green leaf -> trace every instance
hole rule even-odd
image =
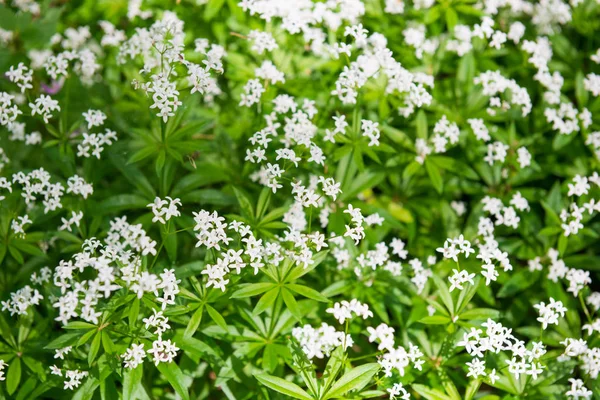
[[[296,280],[310,272],[319,266],[326,258],[329,252],[330,251],[326,250],[320,252],[313,255],[312,260],[312,264],[305,268],[303,265],[299,265],[292,269],[285,279],[286,282],[292,282]]]
[[[449,317],[445,316],[438,315],[434,315],[432,316],[427,316],[419,320],[418,322],[428,325],[444,325],[448,324],[452,321]]]
[[[226,321],[218,311],[208,304],[205,304],[206,309],[209,315],[214,322],[223,329],[227,332],[228,331],[228,327]]]
[[[256,219],[259,220],[263,217],[270,203],[272,191],[269,187],[264,187],[261,192],[257,203],[256,210]]]
[[[158,363],[157,368],[167,380],[180,397],[184,400],[190,400],[189,394],[187,389],[186,378],[178,365],[174,361],[169,363]]]
[[[115,350],[115,346],[110,336],[108,331],[104,330],[102,331],[101,332],[101,338],[103,347],[106,353],[112,354]]]
[[[428,135],[428,126],[427,117],[424,111],[420,109],[417,113],[415,120],[416,132],[418,138],[427,139]]]
[[[243,298],[255,296],[263,293],[267,291],[275,286],[275,284],[270,282],[260,282],[262,283],[243,284],[238,286],[242,287],[234,292],[231,296],[231,298]]]
[[[279,287],[275,287],[264,294],[258,302],[256,306],[253,311],[253,315],[258,315],[265,311],[269,307],[274,303],[277,298],[279,294]]]
[[[205,21],[209,21],[216,16],[216,15],[225,3],[225,0],[210,0],[207,5],[204,13],[204,17]]]
[[[81,335],[78,340],[77,339],[76,345],[77,347],[82,345],[88,342],[91,337],[98,331],[95,329],[91,329],[86,332],[86,333],[82,335],[79,333],[77,334]]]
[[[580,109],[586,106],[588,101],[589,95],[588,91],[586,90],[583,82],[585,77],[582,70],[578,70],[575,77],[575,96],[577,100],[578,105]],[[576,135],[572,134],[571,137]],[[559,136],[564,136],[563,134]]]
[[[460,314],[460,319],[465,320],[486,320],[489,318],[496,320],[500,316],[500,312],[498,310],[487,308],[477,308],[468,310]]]
[[[415,173],[421,169],[422,164],[416,161],[412,161],[403,171],[402,175],[403,179],[407,180],[412,177]]]
[[[155,164],[155,170],[157,177],[161,178],[163,170],[163,169],[165,165],[166,157],[166,153],[164,150],[160,150],[156,159]]]
[[[58,337],[45,346],[45,349],[58,349],[66,347],[75,344],[82,334],[78,332],[69,332],[71,333],[66,333]]]
[[[14,358],[9,367],[6,377],[6,388],[9,395],[12,395],[16,390],[19,385],[21,378],[21,359],[17,357]]]
[[[547,223],[551,223],[550,222],[559,227],[561,226],[561,221],[558,215],[548,203],[541,199],[540,203],[546,212]]]
[[[436,389],[430,388],[421,384],[413,384],[411,388],[423,397],[429,400],[452,400],[451,398],[442,392]]]
[[[158,148],[154,146],[148,146],[142,148],[138,150],[128,159],[127,164],[133,164],[158,153]]]
[[[559,237],[558,242],[558,251],[560,255],[560,256],[564,256],[568,246],[568,237],[563,234],[562,233]]]
[[[137,296],[131,305],[130,309],[129,310],[128,317],[129,327],[133,330],[135,326],[139,315],[140,304],[140,300]]]
[[[530,286],[534,284],[539,274],[533,274],[527,270],[520,270],[512,275],[508,281],[504,284],[496,296],[499,298],[505,298],[516,294],[524,290]]]
[[[250,200],[246,194],[237,188],[233,187],[234,192],[240,206],[241,211],[243,216],[250,218],[251,220],[255,220],[254,215],[252,204]]]
[[[95,212],[96,215],[104,215],[116,212],[120,212],[125,210],[144,209],[150,201],[138,195],[132,194],[119,194],[107,198],[98,205],[98,208]]]
[[[436,20],[440,18],[441,14],[441,9],[439,5],[437,5],[432,7],[427,11],[425,15],[424,22],[427,25],[429,25],[436,21]]]
[[[97,332],[91,344],[88,354],[88,365],[91,366],[99,350],[101,341],[102,333],[103,332]]]
[[[143,364],[142,364],[133,369],[124,369],[123,388],[123,399],[135,400],[136,396],[136,393],[141,385],[143,373]]]
[[[325,391],[329,390],[335,381],[342,368],[345,354],[343,346],[338,346],[332,353],[326,366],[323,373],[323,387]]]
[[[286,287],[291,290],[305,297],[322,302],[327,302],[330,300],[319,292],[306,286],[295,284],[287,284]]]
[[[454,9],[452,8],[448,8],[445,15],[447,28],[451,33],[458,22],[458,15]]]
[[[481,380],[477,379],[469,382],[466,389],[465,394],[465,400],[472,400],[475,396],[476,395],[481,384]]]
[[[76,330],[85,329],[85,330],[98,328],[96,326],[96,325],[86,322],[82,321],[72,321],[63,327],[63,329],[70,330]]]
[[[285,304],[295,318],[300,321],[302,319],[303,315],[294,297],[291,293],[287,288],[283,287],[281,292],[282,294],[283,300]]]
[[[425,159],[425,167],[432,184],[438,193],[442,194],[443,190],[443,181],[438,167],[431,162],[432,161]]]
[[[284,379],[274,376],[266,374],[259,374],[255,376],[259,382],[271,389],[275,391],[291,397],[295,399],[306,400],[314,400],[308,393],[297,385]]]
[[[445,282],[439,277],[435,274],[433,274],[432,277],[438,289],[438,292],[442,301],[452,316],[454,314],[454,306],[452,298],[447,286]]]
[[[455,309],[456,314],[460,314],[465,307],[466,307],[477,292],[477,290],[480,285],[480,277],[476,277],[473,285],[467,284],[466,289],[461,291],[456,304]]]
[[[201,322],[203,314],[203,307],[202,305],[196,309],[189,322],[186,328],[184,333],[184,337],[192,337],[198,328]]]
[[[368,364],[364,364],[354,368],[344,374],[331,388],[324,396],[324,400],[337,397],[340,397],[351,391],[358,391],[366,386],[380,369],[380,365],[377,363],[370,363]]]

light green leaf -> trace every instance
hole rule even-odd
[[[260,282],[262,283],[243,284],[238,286],[241,287],[231,295],[231,298],[243,298],[255,296],[263,293],[267,291],[275,286],[275,284],[270,282]]]
[[[143,364],[142,364],[133,369],[124,369],[123,392],[123,398],[126,399],[135,400],[138,389],[141,384],[143,373]]]
[[[322,302],[327,302],[330,300],[324,296],[319,292],[306,286],[301,285],[297,284],[287,284],[286,287],[291,290],[305,297]]]
[[[308,393],[297,385],[284,379],[274,376],[266,374],[259,374],[255,376],[259,382],[273,390],[296,399],[305,400],[314,400]]]
[[[209,315],[214,322],[223,329],[227,332],[228,331],[228,327],[226,322],[222,315],[215,309],[211,306],[209,304],[205,304],[206,309]]]
[[[17,357],[14,358],[9,367],[6,376],[6,387],[8,394],[13,394],[19,385],[21,378],[21,359]]]
[[[264,294],[258,302],[253,311],[253,315],[258,315],[262,313],[274,303],[277,298],[279,294],[279,287],[275,287]]]
[[[184,337],[192,337],[198,328],[201,322],[203,314],[203,307],[202,305],[196,309],[189,322],[186,328],[184,333]]]
[[[184,400],[189,400],[189,394],[187,389],[186,378],[185,376],[179,367],[175,362],[168,363],[159,363],[156,368],[162,373],[180,397]]]
[[[323,399],[329,399],[343,396],[350,391],[358,391],[365,387],[379,371],[380,367],[379,363],[370,363],[368,364],[364,364],[354,368],[344,374],[331,388],[325,395]]]

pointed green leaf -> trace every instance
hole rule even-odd
[[[295,399],[306,400],[314,400],[308,393],[297,385],[284,379],[274,376],[266,374],[259,374],[255,376],[259,382],[271,389],[275,391],[291,397]]]

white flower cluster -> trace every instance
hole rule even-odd
[[[33,87],[32,83],[33,79],[33,71],[27,67],[21,62],[17,67],[11,66],[9,70],[5,73],[9,80],[17,85],[23,94],[27,89],[32,89]]]
[[[406,390],[401,383],[395,383],[392,387],[387,389],[387,393],[388,392],[390,397],[389,398],[390,400],[397,399],[408,400],[410,399],[410,395]]]
[[[111,145],[116,139],[116,132],[115,132],[106,128],[105,133],[93,133],[83,132],[82,135],[83,139],[77,146],[77,156],[87,158],[94,156],[99,160],[105,145]],[[98,110],[90,110],[82,114],[87,123],[87,129],[90,129],[94,127],[99,127],[103,125],[107,115]]]
[[[512,105],[521,107],[522,116],[526,116],[531,112],[532,105],[530,97],[526,89],[518,85],[514,79],[505,78],[500,71],[487,71],[474,78],[474,83],[483,86],[483,94],[490,97],[490,106],[487,110],[488,114],[495,116],[498,108],[505,111],[510,109]],[[503,101],[501,95],[505,97]]]
[[[447,259],[451,259],[458,263],[458,256],[463,253],[467,259],[469,255],[476,252],[471,246],[470,241],[466,240],[462,234],[457,237],[453,239],[448,238],[445,242],[443,247],[437,248],[436,251],[442,253],[443,257]]]
[[[122,64],[128,59],[143,58],[142,75],[149,75],[149,79],[143,83],[136,80],[132,82],[135,88],[140,88],[152,98],[153,103],[149,108],[158,110],[157,116],[161,117],[165,123],[173,116],[182,103],[179,99],[180,92],[177,88],[178,76],[177,70],[180,65],[186,68],[187,74],[183,77],[192,88],[191,93],[198,92],[205,95],[205,101],[212,101],[213,97],[221,93],[216,81],[210,74],[211,69],[218,73],[223,73],[222,59],[226,54],[224,48],[218,45],[206,46],[202,45],[202,41],[196,43],[196,47],[206,58],[202,61],[202,65],[194,63],[186,59],[184,55],[184,23],[172,12],[166,11],[161,19],[154,22],[150,28],[137,28],[135,33],[128,39],[120,44],[117,61]]]
[[[20,171],[13,174],[11,182],[4,177],[0,177],[0,188],[5,190],[12,194],[14,190],[20,190],[21,196],[23,198],[28,209],[35,207],[38,197],[42,198],[42,202],[45,215],[62,207],[61,201],[65,191],[65,187],[60,183],[50,183],[52,176],[42,168],[26,173]],[[82,178],[76,175],[74,175],[67,180],[67,193],[71,193],[85,198],[93,192],[93,187]],[[23,229],[24,225],[33,221],[26,215],[18,217],[12,221],[11,228],[15,234],[23,236],[25,233]],[[0,195],[0,200],[4,199],[5,195]]]
[[[181,206],[181,201],[177,198],[173,199],[167,195],[166,199],[161,199],[158,197],[155,198],[154,202],[147,205],[147,207],[150,207],[153,214],[152,222],[159,222],[163,225],[173,217],[179,217],[181,214],[177,207],[177,206]]]
[[[423,355],[419,348],[411,343],[409,343],[409,352],[402,346],[395,347],[394,338],[394,329],[382,323],[376,328],[368,327],[367,330],[369,334],[369,342],[379,342],[378,350],[387,350],[378,361],[382,368],[386,377],[392,377],[394,368],[401,376],[404,376],[406,368],[411,364],[416,369],[420,371],[425,361],[421,358]]]
[[[277,43],[271,34],[272,33],[255,30],[249,31],[248,37],[252,42],[251,49],[260,55],[266,52],[270,52],[278,48]]]
[[[4,360],[0,359],[0,381],[4,381],[6,379],[5,375],[5,371],[4,371],[8,365]]]
[[[585,339],[581,339],[567,338],[560,343],[565,347],[564,353],[557,359],[561,362],[565,362],[576,358],[580,369],[592,379],[597,379],[598,375],[600,372],[600,348],[596,347],[591,349]],[[592,333],[588,331],[588,336]],[[596,320],[597,323],[600,320]]]
[[[556,130],[563,135],[569,135],[580,130],[580,122],[585,129],[591,124],[591,118],[589,115],[589,111],[585,110],[579,113],[572,103],[561,102],[558,108],[546,108],[544,112],[547,122],[552,124],[552,129]]]
[[[354,263],[353,272],[369,286],[377,279],[377,271],[383,270],[395,277],[401,276],[403,269],[402,263],[391,259],[393,254],[402,260],[406,260],[409,254],[405,248],[405,242],[397,238],[392,239],[388,247],[385,243],[377,243],[374,250],[369,250],[354,257],[352,257],[347,243],[342,236],[332,236],[329,240],[331,247],[331,253],[336,261],[338,270],[342,270],[348,268]],[[423,267],[423,263],[418,259],[414,258],[408,262],[414,274],[410,281],[416,286],[418,293],[422,292],[428,279],[432,273],[430,269]],[[435,257],[431,256],[428,260],[429,266],[436,263]]]
[[[312,100],[304,99],[300,108],[292,96],[280,95],[273,100],[274,110],[265,116],[267,126],[250,137],[249,142],[255,148],[246,150],[245,160],[260,165],[259,170],[250,175],[251,179],[272,189],[274,193],[283,187],[280,182],[290,163],[297,167],[302,160],[298,153],[302,154],[308,152],[306,161],[324,166],[325,159],[323,151],[316,142],[317,136],[317,127],[311,121],[316,114],[316,109]],[[277,156],[275,160],[269,160],[267,153],[270,149],[274,149]],[[280,160],[284,160],[283,166],[276,162]],[[283,136],[279,132],[279,128],[283,128]],[[284,122],[279,121],[283,116]],[[287,116],[290,112],[292,117]],[[279,148],[280,144],[284,148]]]
[[[523,374],[530,375],[535,381],[543,371],[540,358],[547,352],[542,342],[532,342],[529,350],[525,343],[512,335],[511,330],[492,320],[488,320],[480,325],[485,328],[485,335],[482,329],[472,328],[464,333],[461,341],[457,342],[456,347],[464,347],[468,354],[474,357],[469,364],[469,376],[476,378],[480,376],[485,377],[493,384],[499,378],[495,369],[486,373],[485,357],[487,351],[497,354],[508,351],[506,363],[509,372],[517,379]]]
[[[337,330],[333,327],[323,322],[320,327],[316,329],[307,324],[302,327],[295,327],[292,331],[292,336],[297,340],[308,359],[318,358],[321,359],[329,355],[336,347],[343,346],[344,350],[353,345],[353,341],[350,335]]]
[[[14,102],[15,96],[5,92],[0,92],[0,125],[9,127],[10,128],[17,118],[22,112]]]
[[[547,329],[548,325],[555,324],[553,325],[558,325],[558,317],[564,317],[566,312],[568,310],[561,301],[556,301],[552,298],[550,298],[550,302],[546,305],[543,301],[533,306],[538,310],[539,316],[537,320],[542,323],[542,329]]]
[[[54,271],[53,277],[54,285],[60,288],[61,295],[53,305],[60,312],[56,320],[66,324],[73,318],[79,317],[90,323],[97,324],[101,313],[96,308],[102,299],[108,300],[114,292],[120,290],[123,286],[117,282],[117,278],[124,281],[127,288],[136,294],[140,298],[146,293],[154,293],[157,302],[162,304],[163,309],[168,305],[175,305],[175,296],[179,290],[173,271],[166,270],[160,274],[160,279],[155,275],[144,271],[140,272],[141,266],[141,259],[131,251],[142,253],[148,251],[149,239],[141,229],[140,225],[128,225],[126,221],[117,219],[111,223],[112,227],[104,247],[97,239],[89,239],[84,242],[83,251],[76,254],[71,261],[61,261]],[[86,280],[75,273],[82,274],[87,269],[95,272]],[[159,290],[163,291],[162,297],[158,296]],[[117,262],[124,266],[116,268]],[[123,228],[117,232],[116,228]],[[152,247],[157,243],[152,242]]]
[[[228,275],[233,269],[239,275],[246,266],[253,268],[255,275],[265,264],[265,260],[277,265],[283,260],[280,245],[275,242],[264,245],[262,239],[256,239],[248,225],[237,221],[225,223],[225,218],[221,217],[215,212],[202,211],[193,213],[196,224],[194,228],[198,240],[196,247],[202,246],[219,251],[219,256],[214,264],[207,264],[202,272],[208,278],[206,287],[213,287],[225,291],[225,287],[229,282]],[[240,250],[221,248],[221,246],[227,247],[234,239],[228,236],[226,229],[238,235],[243,246]]]
[[[590,399],[593,394],[593,392],[586,388],[584,383],[581,379],[569,378],[569,381],[571,384],[570,390],[566,392],[565,395],[571,397],[569,398],[575,400],[584,399]]]
[[[568,197],[575,197],[569,205],[567,209],[563,209],[560,214],[561,226],[566,237],[578,234],[579,230],[585,228],[583,223],[586,210],[590,218],[596,212],[600,212],[600,202],[594,198],[592,198],[585,202],[576,199],[589,194],[591,187],[590,183],[594,183],[595,187],[600,187],[600,177],[596,171],[590,177],[577,175],[573,178],[572,183],[568,183]]]
[[[50,96],[41,94],[37,99],[35,99],[34,103],[29,103],[29,107],[31,108],[31,115],[33,116],[37,114],[41,115],[45,123],[47,124],[50,117],[52,117],[52,112],[61,110],[60,106],[58,105],[58,101],[52,99]]]
[[[356,299],[353,299],[349,302],[344,300],[341,302],[336,302],[332,308],[328,308],[325,312],[332,314],[339,322],[341,324],[348,320],[352,318],[354,314],[363,318],[366,319],[373,316],[373,313],[369,309],[368,305],[360,302]]]
[[[433,152],[438,153],[444,153],[448,150],[446,147],[449,143],[453,145],[457,144],[459,140],[460,131],[456,123],[450,123],[446,116],[444,115],[437,121],[434,127],[434,135],[430,139],[433,150],[424,138],[417,138],[415,145],[417,155],[415,159],[418,163],[423,164],[427,156]]]
[[[404,39],[407,44],[415,48],[415,54],[418,59],[422,59],[424,54],[430,55],[435,53],[439,45],[439,40],[436,38],[426,39],[425,26],[421,24],[416,24],[405,29],[403,32]],[[397,4],[403,4],[401,0],[391,0]],[[388,1],[389,5],[392,2]]]
[[[501,225],[515,229],[519,228],[520,218],[517,213],[517,210],[522,212],[530,210],[528,201],[518,191],[513,194],[508,206],[505,206],[501,200],[494,197],[486,196],[480,201],[483,205],[483,210],[493,216],[495,220],[492,225],[491,219],[484,217],[479,220],[479,229],[478,233],[484,237],[493,236],[494,232],[494,226],[501,226]]]
[[[2,306],[2,311],[8,311],[12,315],[26,315],[29,307],[33,305],[39,305],[40,300],[44,298],[37,289],[34,289],[27,285],[13,293],[12,292],[10,300],[0,302]]]
[[[567,267],[563,260],[559,259],[559,253],[556,249],[550,248],[547,253],[547,257],[550,262],[548,268],[547,278],[553,282],[559,282],[559,280],[563,279],[567,281],[568,285],[567,291],[573,294],[574,298],[578,296],[580,292],[592,282],[589,271],[572,268]],[[530,271],[540,271],[544,268],[539,257],[533,260],[530,260],[529,265]],[[592,294],[592,303],[595,303],[594,297]]]

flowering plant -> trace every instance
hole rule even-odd
[[[600,399],[600,292],[596,291],[600,261],[600,42],[600,0],[139,0],[54,2],[29,0],[0,0],[0,398],[15,399],[405,399]]]

